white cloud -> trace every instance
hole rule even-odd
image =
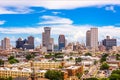
[[[24,14],[32,12],[33,10],[30,9],[26,7],[18,7],[12,8],[0,7],[0,14]]]
[[[6,7],[7,6],[12,6],[17,7],[15,6],[19,7],[17,6],[22,7],[20,6],[30,7],[43,7],[49,9],[72,9],[82,7],[97,6],[104,5],[102,6],[107,5],[120,5],[120,0],[68,0],[70,1],[66,0],[48,0],[50,1],[46,0],[28,0],[30,1],[26,0],[0,0],[0,6]]]
[[[109,11],[116,12],[116,9],[115,11],[114,6],[109,6],[105,7],[105,10]]]
[[[37,24],[72,24],[73,22],[73,21],[67,18],[62,18],[57,16],[53,16],[43,15],[45,16],[40,17],[44,20],[41,22]]]
[[[0,20],[0,25],[6,24],[4,23],[7,21],[2,20],[1,22]]]
[[[30,7],[42,7],[48,9],[57,9],[55,10],[62,9],[72,9],[84,7],[97,6],[113,5],[120,5],[120,0],[68,0],[70,1],[66,0],[48,0],[50,1],[46,0],[0,0],[0,14],[23,14],[30,13],[32,10],[31,11]],[[11,10],[6,8],[8,7],[13,7],[18,9],[15,10]],[[55,13],[53,14],[57,14],[59,13]]]
[[[61,12],[57,12],[56,11],[52,12],[54,15],[61,14]]]

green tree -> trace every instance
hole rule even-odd
[[[120,74],[111,74],[111,77],[110,75],[109,80],[120,80]]]
[[[84,80],[99,80],[97,78],[93,77],[94,78],[88,78]]]
[[[63,73],[60,71],[52,70],[48,70],[45,74],[45,78],[47,78],[51,80],[63,80]]]
[[[77,63],[82,61],[83,60],[79,57],[77,58],[75,58],[75,62]]]
[[[79,80],[82,76],[82,74],[81,73],[77,73],[76,75],[78,78]]]
[[[120,54],[116,54],[116,60],[120,60]]]
[[[109,80],[109,78],[101,78],[98,80]]]
[[[120,76],[120,69],[118,70],[116,70],[112,71],[112,74],[119,74]]]
[[[14,56],[11,56],[7,59],[9,60],[14,59]]]
[[[106,57],[109,55],[105,53],[102,55],[102,57],[100,61],[101,63],[105,61],[106,61]]]
[[[88,52],[89,53],[85,53],[85,56],[92,56],[92,54]]]
[[[4,62],[1,58],[0,61],[0,66],[4,64]]]
[[[105,70],[109,69],[109,65],[107,63],[103,63],[100,67],[101,70]]]
[[[30,54],[27,54],[26,57],[27,60],[31,60],[29,59],[34,58],[34,55]]]

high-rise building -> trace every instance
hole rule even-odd
[[[106,50],[108,50],[112,49],[113,46],[117,46],[117,40],[115,39],[110,39],[110,36],[106,36],[106,40],[105,38],[102,42],[103,44],[106,48]]]
[[[11,46],[10,43],[10,39],[6,37],[5,36],[4,40],[1,41],[1,43],[2,49],[7,50],[9,50]]]
[[[86,33],[86,45],[89,49],[90,46],[91,40],[91,31],[89,29]]]
[[[65,41],[66,43],[65,36],[61,34],[60,36],[59,34],[58,42],[59,46],[59,50],[63,50],[61,49],[65,48],[65,43],[66,45]]]
[[[16,48],[20,48],[24,50],[29,49],[34,49],[34,37],[30,36],[29,35],[28,40],[26,39],[22,40],[20,37],[16,42]]]
[[[34,45],[34,37],[33,36],[29,36],[28,39],[28,44],[30,44]]]
[[[91,30],[88,30],[86,33],[86,46],[91,48],[94,49],[98,49],[98,28],[91,28]]]
[[[98,28],[91,28],[91,48],[97,49],[98,47]]]
[[[53,51],[53,42],[54,42],[52,38],[50,36],[50,32],[51,28],[49,27],[44,27],[44,32],[42,34],[42,46],[47,48],[47,51]]]
[[[34,50],[34,37],[33,36],[29,36],[28,39],[28,43],[30,47],[31,44],[31,46]]]

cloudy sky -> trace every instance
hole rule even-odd
[[[15,41],[20,37],[22,37],[24,39],[31,35],[35,37],[35,44],[37,45],[41,44],[41,34],[44,30],[43,31],[43,27],[47,26],[51,27],[51,36],[54,38],[55,42],[56,44],[57,42],[58,36],[59,34],[63,34],[65,35],[68,42],[78,41],[81,43],[85,42],[86,32],[88,30],[92,27],[98,27],[99,31],[99,41],[100,41],[105,38],[106,34],[107,35],[111,36],[111,38],[116,38],[117,40],[118,45],[120,45],[120,0],[73,0],[0,0],[0,40],[1,40],[5,37],[9,37],[12,45],[15,45]]]

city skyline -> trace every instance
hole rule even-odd
[[[9,37],[11,40],[12,45],[15,45],[15,41],[20,37],[25,38],[31,35],[35,37],[35,44],[42,44],[42,32],[45,30],[42,28],[47,27],[51,27],[51,37],[55,39],[56,40],[54,40],[56,44],[58,43],[58,39],[59,35],[64,33],[65,36],[69,43],[70,42],[71,42],[77,41],[86,43],[86,31],[93,27],[97,27],[98,29],[99,40],[97,41],[100,41],[106,38],[107,35],[117,39],[117,42],[119,46],[120,44],[120,35],[119,37],[120,31],[120,1],[118,0],[110,0],[106,1],[100,0],[96,1],[90,0],[89,2],[87,1],[81,1],[77,0],[73,1],[65,1],[67,0],[57,1],[52,0],[50,1],[39,1],[41,0],[34,1],[30,0],[29,3],[26,1],[25,0],[21,1],[16,0],[9,1],[1,0],[0,3],[0,35],[1,33],[0,40],[1,40],[5,37]],[[59,5],[55,5],[53,4],[58,4],[59,2]]]

